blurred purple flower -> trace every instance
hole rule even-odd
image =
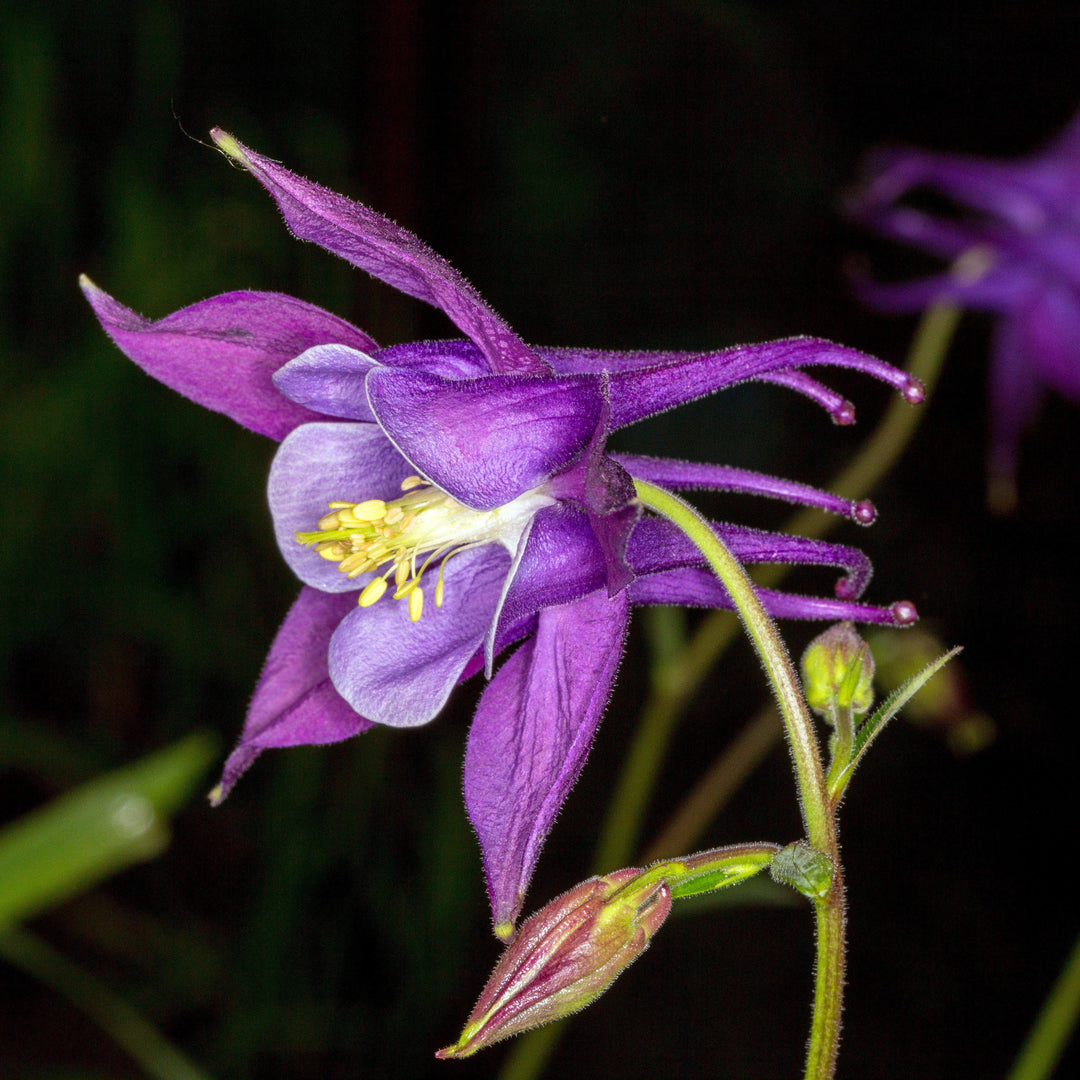
[[[281,443],[269,477],[269,500],[281,553],[305,586],[271,647],[238,745],[226,763],[216,802],[264,748],[339,741],[379,723],[408,728],[433,719],[456,684],[484,667],[490,680],[481,697],[465,752],[465,799],[481,845],[497,933],[510,934],[542,842],[584,762],[621,658],[630,606],[645,603],[730,607],[730,599],[689,542],[667,522],[641,517],[630,475],[671,487],[754,492],[843,514],[865,524],[875,515],[870,503],[853,503],[800,484],[733,468],[606,453],[609,432],[745,379],[772,381],[804,393],[847,423],[851,405],[801,371],[814,364],[847,367],[878,377],[919,401],[922,389],[886,363],[827,342],[801,338],[707,353],[626,353],[527,347],[451,266],[410,233],[369,209],[303,179],[215,130],[214,141],[267,187],[296,237],[312,240],[400,290],[441,308],[467,338],[379,348],[364,332],[304,302],[278,294],[239,292],[213,297],[152,323],[84,280],[83,287],[103,326],[120,348],[155,379]],[[868,559],[849,547],[718,523],[716,530],[744,561],[832,565],[845,569],[834,600],[761,590],[775,616],[902,624],[916,617],[910,603],[881,609],[856,603],[870,576]],[[492,677],[494,657],[518,642],[519,646]]]
[[[889,312],[913,312],[941,299],[997,314],[989,386],[991,432],[989,469],[991,504],[1002,510],[1014,505],[1017,450],[1021,433],[1033,417],[1045,386],[1080,401],[1080,115],[1039,154],[1012,162],[904,149],[879,152],[869,160],[866,180],[847,205],[851,218],[877,232],[954,262],[951,271],[905,284],[884,284],[857,279],[858,294],[870,305]],[[969,218],[940,217],[897,203],[916,188],[937,192],[975,215]]]

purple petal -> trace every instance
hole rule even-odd
[[[864,210],[856,200],[849,208],[849,216],[859,224],[885,237],[893,239],[946,259],[953,260],[970,248],[989,239],[988,231],[984,224],[941,219],[905,206],[873,206]]]
[[[81,286],[104,329],[125,354],[150,375],[199,404],[225,414],[247,428],[279,440],[296,427],[318,417],[314,413],[282,396],[271,383],[274,372],[311,346],[334,342],[367,352],[377,347],[372,339],[348,323],[312,305],[278,293],[236,292],[217,296],[185,308],[153,323],[123,306],[83,276]]]
[[[489,365],[474,343],[463,339],[454,339],[400,344],[387,347],[374,354],[372,358],[382,366],[421,370],[429,374],[452,380],[476,378],[490,374]]]
[[[901,370],[858,351],[815,338],[794,338],[707,353],[686,353],[679,359],[650,368],[613,373],[610,378],[611,426],[616,429],[739,382],[805,366],[826,365],[853,369],[880,379],[900,390],[912,401],[921,400],[921,387]]]
[[[895,313],[919,311],[932,303],[942,300],[951,300],[963,306],[979,310],[1001,312],[1012,308],[1031,291],[1031,277],[1029,271],[1014,267],[1003,267],[998,265],[976,280],[962,279],[951,273],[946,273],[903,283],[882,284],[857,275],[853,280],[853,286],[860,300],[870,306],[880,310]]]
[[[268,499],[278,545],[288,565],[304,583],[327,592],[355,592],[370,580],[370,574],[351,579],[339,572],[336,565],[296,540],[296,532],[316,531],[318,521],[327,514],[329,501],[361,502],[370,499],[392,500],[401,494],[401,482],[414,471],[375,424],[327,422],[302,425],[283,441],[271,465],[268,483]]]
[[[841,425],[849,425],[855,422],[855,406],[840,394],[800,371],[784,371],[761,376],[759,380],[788,388],[806,397],[829,413],[834,423]]]
[[[970,208],[994,215],[1026,232],[1045,226],[1046,212],[1043,203],[1045,195],[1038,182],[1038,169],[1026,165],[953,155],[935,154],[916,149],[879,153],[870,166],[873,174],[863,191],[860,201],[868,205],[892,203],[914,188],[929,187]]]
[[[376,362],[365,353],[337,344],[313,347],[291,360],[274,374],[273,382],[278,391],[291,400],[323,416],[339,417],[355,421],[374,422],[374,417],[368,404],[365,383],[366,374],[376,366]]]
[[[1049,385],[1074,400],[1080,400],[1080,301],[1075,290],[1064,284],[1048,284],[1014,314],[1020,325],[1023,338],[1022,347],[1041,378]]]
[[[504,939],[510,935],[541,847],[569,791],[582,769],[607,700],[623,648],[629,608],[624,593],[610,599],[600,590],[566,606],[547,609],[541,614],[537,633],[504,664],[481,697],[469,737],[465,761],[465,802],[482,850],[496,933]]]
[[[357,714],[334,688],[329,678],[327,652],[331,636],[343,617],[356,607],[353,598],[304,588],[290,610],[271,647],[252,700],[239,742],[226,761],[220,783],[214,793],[214,805],[222,802],[239,777],[265,748],[332,743],[360,734],[372,726],[372,722]]]
[[[377,722],[395,727],[413,727],[429,722],[441,709],[466,666],[480,648],[493,617],[500,592],[511,562],[507,551],[499,545],[488,545],[457,553],[446,562],[444,603],[440,609],[428,598],[422,617],[415,623],[410,621],[407,602],[385,597],[366,609],[357,607],[340,624],[330,641],[329,670],[336,689],[357,711]]]
[[[477,292],[448,262],[421,242],[416,236],[384,216],[289,171],[249,149],[216,127],[210,135],[222,151],[248,169],[271,194],[295,237],[314,242],[402,292],[440,308],[480,348],[495,373],[546,374],[547,367],[486,304]]]
[[[836,584],[836,596],[846,600],[854,599],[864,590],[872,575],[872,566],[864,553],[852,547],[721,523],[713,523],[712,528],[741,562],[832,566],[844,569],[848,574]],[[648,518],[640,522],[631,537],[627,552],[627,560],[636,573],[645,574],[685,566],[701,566],[704,560],[699,550],[672,523],[655,518]]]
[[[554,505],[540,510],[534,517],[522,551],[500,601],[497,617],[493,622],[487,645],[489,658],[515,638],[509,631],[545,608],[567,604],[601,588],[606,580],[606,563],[604,554],[585,514],[564,505]]]
[[[388,436],[422,475],[472,509],[493,509],[536,487],[580,456],[595,432],[604,403],[596,380],[588,377],[547,378],[493,377],[453,382],[421,373],[379,368],[367,378],[370,405]]]
[[[847,500],[804,484],[744,469],[628,454],[612,454],[614,458],[633,476],[663,487],[679,490],[711,490],[750,493],[783,500],[798,505],[811,506],[847,517],[861,524],[870,524],[875,515],[872,505],[864,501]]]
[[[818,597],[802,596],[759,587],[757,593],[766,609],[773,618],[836,621],[844,620],[901,627],[909,626],[918,618],[911,602],[901,601],[886,608]],[[732,609],[734,605],[728,593],[711,571],[695,568],[681,568],[639,577],[629,586],[628,593],[632,604],[654,604]]]

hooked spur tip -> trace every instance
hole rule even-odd
[[[838,600],[848,601],[856,599],[860,593],[856,582],[852,576],[848,575],[839,579],[836,583],[834,593]]]
[[[876,506],[869,500],[862,500],[857,502],[853,505],[851,515],[853,520],[857,523],[864,526],[868,526],[876,520],[877,514]]]
[[[854,404],[850,401],[844,400],[831,411],[831,417],[834,423],[839,426],[849,426],[855,423],[856,417],[856,412]]]
[[[912,626],[919,618],[915,603],[907,600],[902,600],[891,605],[889,609],[893,619],[893,625],[900,627]]]
[[[924,385],[919,379],[908,376],[905,384],[901,391],[904,398],[908,403],[914,405],[922,403],[925,399],[926,394]]]

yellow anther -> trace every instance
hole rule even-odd
[[[408,593],[408,607],[409,617],[412,622],[418,622],[421,617],[423,609],[423,593],[421,587],[417,586]]]
[[[358,602],[360,607],[367,607],[373,605],[385,592],[387,588],[387,583],[385,578],[380,577],[374,579],[361,591]],[[411,614],[411,600],[410,602],[410,616]]]
[[[354,577],[368,569],[373,568],[369,565],[371,561],[367,554],[361,551],[353,553],[342,560],[339,566],[338,570],[350,577]]]
[[[386,503],[380,499],[372,499],[353,505],[351,513],[359,521],[379,521],[385,517],[387,509]]]
[[[319,557],[335,564],[350,580],[373,571],[379,576],[365,585],[358,599],[363,608],[374,604],[389,591],[396,600],[407,600],[409,618],[416,623],[421,617],[425,600],[419,583],[429,568],[439,576],[434,586],[434,604],[441,608],[445,598],[444,568],[446,560],[461,552],[488,543],[500,542],[511,552],[516,549],[526,523],[537,510],[553,500],[538,488],[493,511],[473,510],[414,474],[401,483],[404,494],[392,501],[375,498],[356,502],[338,501],[326,503],[329,511],[320,519],[318,531],[296,533],[297,542],[314,548]]]

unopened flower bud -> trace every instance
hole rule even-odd
[[[832,722],[838,709],[847,709],[859,716],[868,711],[873,701],[874,660],[867,645],[860,637],[850,622],[841,622],[832,626],[813,640],[803,654],[801,664],[806,698],[809,705],[825,719]]]
[[[670,911],[672,900],[668,884],[631,867],[603,877],[592,877],[556,899],[526,920],[500,959],[473,1010],[457,1043],[436,1052],[439,1058],[463,1058],[497,1041],[574,1013],[592,1002],[641,954]]]

